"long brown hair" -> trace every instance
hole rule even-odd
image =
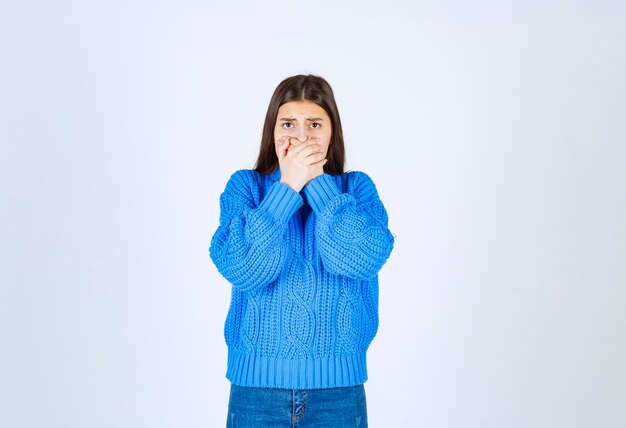
[[[326,80],[321,77],[313,75],[304,75],[300,74],[286,78],[277,86],[270,100],[265,119],[259,153],[254,170],[262,174],[269,174],[275,171],[279,165],[274,143],[274,130],[279,109],[282,104],[293,101],[311,101],[323,108],[331,120],[332,132],[331,139],[327,154],[328,161],[323,166],[324,172],[334,176],[344,172],[345,158],[345,152],[341,122],[338,110],[332,89]]]

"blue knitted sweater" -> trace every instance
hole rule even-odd
[[[228,350],[226,378],[236,385],[296,389],[326,388],[357,385],[367,381],[366,352],[378,329],[378,273],[392,251],[395,239],[388,228],[388,217],[374,184],[367,174],[356,170],[333,176],[325,173],[313,179],[299,193],[280,181],[280,169],[269,175],[260,174],[253,170],[243,169],[232,174],[220,199],[219,225],[209,244],[210,257],[223,277],[232,284],[231,301],[224,327],[224,335]]]

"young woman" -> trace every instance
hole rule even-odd
[[[311,75],[297,75],[284,79],[274,91],[266,114],[259,155],[254,169],[238,170],[231,175],[221,196],[219,225],[209,247],[211,258],[219,271],[232,285],[231,302],[224,328],[228,357],[226,376],[231,382],[227,427],[367,427],[367,415],[364,383],[367,379],[366,352],[378,329],[378,273],[392,251],[394,238],[388,228],[388,216],[369,175],[359,171],[344,172],[345,152],[340,118],[331,87],[322,77]]]

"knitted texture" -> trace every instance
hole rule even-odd
[[[367,381],[366,352],[378,329],[378,273],[393,249],[394,238],[388,228],[388,216],[371,178],[363,172],[353,171],[334,176],[323,174],[310,181],[300,193],[280,181],[280,168],[268,176],[246,168],[232,174],[220,199],[220,223],[211,240],[209,250],[211,259],[223,277],[232,284],[231,301],[224,327],[224,335],[228,350],[226,377],[236,385],[298,389],[325,388],[357,385]]]

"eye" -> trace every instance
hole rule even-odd
[[[311,125],[311,126],[316,125],[318,126],[316,127],[314,127],[314,129],[318,129],[322,126],[321,124],[317,122],[313,122]]]
[[[293,125],[289,122],[286,122],[281,125],[283,126],[281,127],[286,128],[285,125]],[[289,127],[287,127],[287,129],[291,128],[291,126]]]

